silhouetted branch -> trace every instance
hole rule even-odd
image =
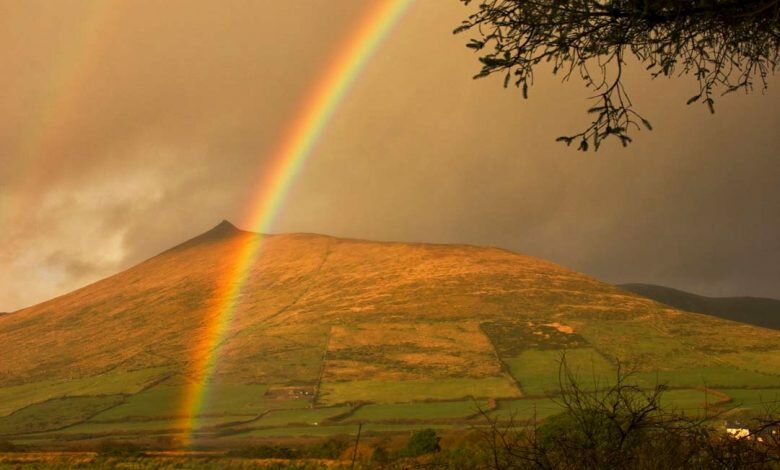
[[[455,29],[455,33],[476,32],[466,46],[484,54],[479,57],[483,67],[475,78],[503,73],[505,87],[513,82],[527,99],[529,86],[533,84],[535,67],[543,63],[551,64],[553,74],[560,74],[565,81],[577,75],[593,93],[593,105],[587,110],[594,118],[584,131],[556,139],[569,145],[576,141],[579,150],[598,149],[606,138],[615,137],[625,146],[631,142],[629,130],[652,129],[650,122],[636,112],[622,80],[628,54],[645,66],[652,77],[692,75],[697,83],[697,92],[687,103],[701,102],[714,112],[715,95],[752,90],[756,79],[765,90],[768,78],[776,69],[780,47],[780,0],[481,0],[478,10]],[[467,5],[472,0],[461,0]]]

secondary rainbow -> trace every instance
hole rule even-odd
[[[38,204],[37,199],[45,192],[40,190],[46,183],[46,176],[57,172],[58,167],[67,165],[68,160],[60,148],[61,142],[75,132],[69,125],[88,103],[89,91],[92,84],[90,77],[101,64],[101,60],[112,42],[116,23],[123,15],[123,3],[118,0],[106,0],[74,5],[77,21],[68,28],[67,40],[52,44],[53,52],[46,68],[44,94],[40,101],[32,103],[30,117],[22,122],[25,126],[19,134],[18,147],[15,151],[19,157],[19,166],[13,169],[18,192],[22,197],[17,203],[7,206],[0,206],[0,226],[10,225],[32,206]]]
[[[383,41],[414,0],[384,0],[371,5],[361,17],[357,25],[329,63],[328,68],[309,93],[301,110],[290,124],[277,145],[269,164],[263,168],[244,226],[259,234],[268,232],[287,195],[290,186],[306,161],[329,122],[363,69]],[[246,277],[262,249],[262,237],[250,237],[238,253],[233,266],[217,288],[216,305],[207,321],[204,333],[193,350],[191,374],[195,380],[187,385],[182,402],[186,445],[192,440],[192,432],[198,427],[197,418],[209,394],[209,386],[219,359],[221,346],[229,329],[235,312],[236,300],[243,289]]]

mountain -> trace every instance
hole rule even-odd
[[[192,363],[218,307],[218,298],[245,244],[261,242],[260,256],[248,269],[220,349],[208,396],[197,422],[197,437],[217,439],[354,432],[357,420],[378,433],[421,425],[466,426],[478,414],[477,405],[497,416],[527,418],[553,413],[558,408],[548,398],[557,388],[558,369],[564,351],[571,368],[601,381],[612,375],[617,360],[634,365],[640,383],[668,382],[672,402],[699,409],[708,395],[698,390],[706,384],[721,403],[766,395],[780,387],[780,332],[674,309],[544,260],[496,248],[474,246],[365,241],[310,234],[258,235],[223,222],[211,230],[120,273],[55,299],[0,317],[0,434],[33,442],[69,442],[113,436],[181,436],[182,391],[200,375]]]
[[[662,286],[647,284],[624,284],[617,287],[635,293],[681,310],[705,314],[729,320],[780,330],[780,300],[767,298],[745,297],[707,297]]]

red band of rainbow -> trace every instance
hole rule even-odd
[[[411,4],[413,0],[384,0],[371,5],[338,51],[326,72],[313,88],[303,108],[298,114],[279,143],[268,166],[263,169],[246,223],[255,232],[264,233],[268,231],[288,192],[289,188],[334,114],[362,70],[383,41]],[[196,379],[185,387],[181,414],[186,421],[181,425],[186,431],[185,444],[190,444],[194,430],[198,427],[197,418],[201,412],[220,356],[220,347],[224,341],[235,312],[236,302],[248,273],[261,251],[262,237],[251,237],[239,251],[234,264],[223,282],[217,288],[216,307],[211,313],[204,331],[192,355],[191,374]]]

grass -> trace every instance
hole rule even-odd
[[[454,378],[433,380],[425,379],[398,381],[387,381],[365,380],[346,382],[327,382],[322,384],[320,401],[325,404],[334,404],[365,401],[371,401],[377,403],[398,403],[427,400],[440,400],[459,399],[467,397],[513,397],[521,395],[514,384],[504,377],[491,377],[487,378],[460,379]]]
[[[558,379],[560,362],[563,354],[563,350],[526,350],[516,357],[503,359],[508,366],[511,374],[519,382],[525,396],[547,396],[555,393],[559,388]],[[576,374],[582,384],[587,386],[595,381],[602,384],[614,378],[614,367],[610,364],[594,350],[590,348],[566,350],[566,359],[570,370]]]
[[[174,420],[151,420],[147,421],[107,422],[91,422],[89,421],[72,426],[52,434],[59,435],[63,434],[106,435],[119,435],[154,431],[169,430],[173,430],[181,427],[181,422]]]
[[[687,415],[703,415],[708,407],[712,407],[727,400],[728,397],[716,391],[709,391],[705,394],[704,390],[688,389],[682,389],[678,390],[666,390],[661,397],[661,405],[667,410],[681,412]]]
[[[479,408],[488,409],[488,403],[484,400],[463,400],[461,401],[427,402],[420,402],[397,404],[376,404],[366,405],[360,408],[344,421],[367,421],[371,422],[378,421],[411,420],[432,420],[467,417],[477,413]]]
[[[428,378],[447,379],[455,377],[464,378],[483,378],[496,376],[501,373],[501,364],[497,359],[491,342],[476,322],[467,321],[453,322],[414,322],[375,323],[371,322],[334,326],[331,330],[323,379],[335,382],[370,379],[391,381],[404,380],[415,380]]]
[[[525,321],[521,322],[486,322],[482,324],[482,328],[490,338],[500,356],[516,356],[528,349],[567,349],[584,347],[588,345],[587,341],[580,335],[571,331],[564,325],[541,322]]]
[[[266,400],[264,396],[269,386],[257,384],[219,384],[210,387],[205,404],[202,410],[204,414],[258,414],[269,407],[269,400]],[[307,400],[294,400],[303,405],[308,405]]]
[[[164,419],[160,420],[134,421],[100,422],[89,421],[72,426],[52,434],[74,434],[97,435],[117,435],[137,433],[140,434],[151,431],[175,430],[181,428],[183,424],[182,421],[174,419]],[[202,418],[198,419],[198,428],[206,428],[240,420],[233,416],[226,416],[224,417],[218,417]]]
[[[17,434],[37,432],[62,428],[85,420],[105,409],[116,405],[122,402],[124,397],[120,395],[106,395],[103,396],[69,397],[50,400],[21,409],[11,415],[0,418],[0,434],[12,435]]]
[[[765,374],[749,370],[726,366],[714,366],[686,368],[667,371],[647,372],[641,373],[637,376],[646,384],[666,384],[672,387],[692,388],[697,387],[733,388],[750,387],[762,388],[767,387],[780,387],[780,376]]]
[[[66,381],[47,381],[0,388],[0,416],[6,415],[23,407],[50,399],[71,396],[102,395],[131,394],[136,393],[149,384],[167,374],[168,368],[150,368],[131,371],[116,371],[95,376]]]
[[[289,400],[282,402],[266,400],[264,396],[268,389],[266,385],[223,384],[213,386],[203,409],[203,414],[246,415],[256,415],[271,407],[280,407],[284,405],[295,406],[307,406],[308,402],[304,400]],[[168,383],[162,383],[129,398],[124,404],[100,414],[96,419],[101,420],[122,420],[130,418],[155,418],[177,416],[182,413],[181,404],[185,386],[178,384]]]
[[[538,398],[531,399],[499,400],[497,409],[491,412],[490,415],[507,419],[511,417],[517,420],[532,420],[535,414],[538,420],[560,412],[564,409],[552,399]],[[683,412],[687,414],[702,414],[705,408],[705,394],[703,390],[689,389],[665,390],[661,397],[661,403],[665,410]],[[727,399],[726,395],[730,396],[732,391],[710,391],[707,395],[707,402],[711,408]],[[746,395],[753,399],[754,395]]]
[[[774,375],[723,365],[709,365],[701,367],[689,367],[670,370],[640,371],[633,376],[638,384],[648,387],[661,383],[674,388],[697,388],[706,386],[711,388],[770,387],[780,387],[780,376]],[[526,396],[546,396],[556,393],[559,389],[558,372],[563,350],[526,350],[516,357],[504,359],[510,369],[511,374],[517,379]],[[588,385],[596,381],[600,384],[610,383],[615,375],[615,368],[591,348],[581,348],[566,351],[566,357],[569,368],[573,371],[583,385]]]
[[[499,400],[497,409],[490,412],[489,415],[503,419],[512,419],[520,421],[531,420],[535,417],[538,419],[543,419],[548,416],[562,412],[562,407],[550,399],[544,398],[528,398],[530,399],[506,400]]]
[[[125,403],[100,414],[95,418],[98,420],[120,420],[130,418],[146,418],[171,416],[175,416],[181,413],[181,409],[180,405],[183,392],[182,387],[160,384],[127,399]]]
[[[775,346],[766,350],[750,351],[741,351],[737,353],[724,354],[718,357],[724,362],[739,368],[752,371],[763,374],[774,375],[776,382],[780,382],[780,366],[777,359],[780,358],[780,348]],[[777,342],[767,344],[768,347],[779,344]]]
[[[677,332],[669,332],[656,326],[654,317],[645,320],[629,319],[622,321],[592,321],[584,322],[581,329],[584,336],[601,351],[611,357],[615,357],[628,364],[650,370],[662,368],[681,368],[713,363],[713,356],[697,346],[695,332],[681,330]]]
[[[720,389],[718,390],[730,396],[732,400],[727,406],[731,408],[748,408],[756,411],[761,412],[767,409],[777,411],[780,407],[780,389]]]
[[[245,434],[241,434],[242,437],[326,437],[338,435],[344,435],[353,436],[357,434],[358,428],[358,424],[350,424],[352,425],[302,426],[295,426],[275,428],[257,429]],[[445,424],[378,424],[368,423],[363,425],[361,430],[361,434],[377,433],[400,432],[430,428],[435,429],[444,429],[463,428],[464,426],[451,425]]]
[[[257,421],[252,425],[267,426],[277,426],[301,424],[312,425],[325,421],[330,418],[349,412],[351,408],[347,406],[339,406],[337,407],[329,407],[308,409],[290,410],[278,410],[270,412],[262,417]]]

